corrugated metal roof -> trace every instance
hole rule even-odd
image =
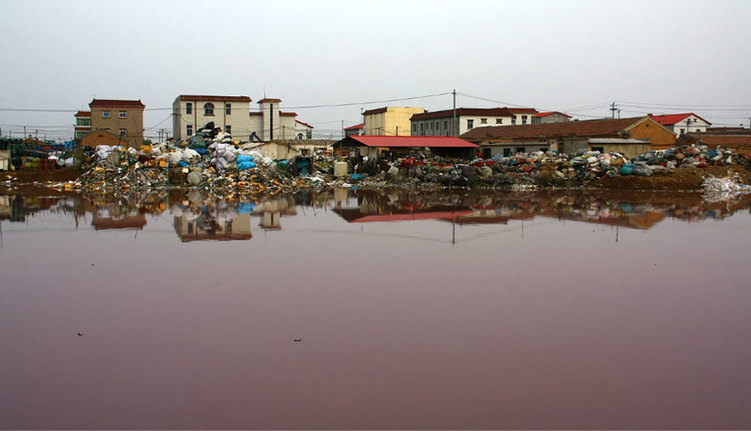
[[[623,138],[590,138],[589,141],[590,144],[650,144],[650,141],[647,139]]]
[[[370,147],[417,147],[440,148],[475,148],[479,146],[458,137],[426,136],[381,136],[353,135],[344,139],[347,140],[353,140],[363,145]]]

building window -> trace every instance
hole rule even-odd
[[[433,123],[430,123],[429,125],[431,130],[433,130],[434,126]]]
[[[481,118],[480,121],[481,124],[487,124],[487,118]]]
[[[423,132],[424,128],[424,124],[422,123],[420,123],[420,132]]]
[[[127,115],[126,111],[119,111],[119,117],[120,119],[124,119],[128,116]]]
[[[110,118],[110,111],[103,111],[102,113],[102,117],[105,118]]]
[[[474,120],[472,119],[468,119],[467,122],[467,129],[473,129]]]
[[[192,106],[192,102],[187,102],[186,105],[186,114],[191,114],[192,112],[193,107]]]
[[[680,134],[684,134],[685,130],[684,128],[680,128]]]
[[[214,114],[214,104],[210,103],[206,103],[205,105],[204,103],[204,115],[207,116],[213,116]]]
[[[443,125],[444,130],[447,130],[448,128],[448,121],[446,120],[444,120]]]
[[[231,134],[231,125],[226,125],[225,128],[225,130],[227,134]]]
[[[502,118],[496,118],[495,122],[497,123],[495,124],[502,124]]]
[[[504,157],[508,157],[511,156],[511,148],[503,148],[503,155]]]
[[[123,137],[127,135],[127,130],[123,128],[120,128],[119,131],[119,135]]]
[[[517,117],[513,116],[511,118],[511,124],[514,125],[516,124],[516,118]]]
[[[525,147],[516,147],[515,149],[516,153],[525,153]]]
[[[225,103],[225,113],[226,115],[230,115],[231,113],[231,104],[229,103]]]
[[[412,129],[414,130],[412,130],[415,134],[417,131],[417,125],[416,123],[412,125]]]
[[[91,124],[91,119],[89,118],[77,118],[77,126],[90,126]]]
[[[193,125],[192,125],[188,124],[190,125],[186,125],[186,132],[187,136],[189,136],[193,135]]]
[[[435,125],[435,129],[436,131],[440,130],[440,122],[436,121]]]
[[[526,115],[522,115],[522,124],[527,124],[527,117]]]

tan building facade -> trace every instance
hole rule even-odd
[[[452,136],[465,133],[477,127],[498,126],[507,126],[519,124],[532,124],[537,111],[533,108],[518,108],[501,107],[497,108],[460,108],[414,114],[411,118],[411,136]]]
[[[411,124],[410,120],[413,115],[424,113],[426,109],[419,107],[386,107],[363,112],[364,120],[364,135],[393,136],[411,136]]]
[[[251,98],[247,96],[192,95],[179,95],[173,103],[173,135],[177,141],[186,140],[209,122],[213,122],[215,126],[232,135],[249,135],[251,127],[249,115]]]
[[[281,99],[267,98],[258,101],[259,108],[256,112],[250,109],[251,98],[247,96],[187,95],[179,95],[173,103],[173,135],[177,141],[186,140],[208,123],[212,122],[223,131],[229,133],[235,139],[242,142],[301,139],[311,139],[313,126],[297,120],[297,113],[280,111]]]
[[[144,132],[143,121],[143,113],[146,106],[139,100],[93,99],[89,105],[91,114],[91,131],[94,132],[99,130],[108,132],[122,138],[122,140],[132,147],[139,148],[143,141]]]
[[[482,155],[487,158],[497,155],[508,156],[518,153],[527,153],[535,151],[556,151],[572,155],[583,151],[596,150],[607,152],[619,152],[631,157],[651,149],[669,148],[675,145],[675,136],[672,132],[648,117],[636,117],[632,118],[592,120],[518,126],[477,128],[462,135],[463,139],[480,144],[483,148]]]
[[[81,147],[89,147],[94,148],[100,145],[115,146],[123,146],[128,145],[128,143],[123,136],[116,135],[104,130],[97,130],[82,137],[79,142]]]

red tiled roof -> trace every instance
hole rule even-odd
[[[384,108],[378,108],[364,111],[362,115],[369,115],[386,112],[387,111],[387,107],[382,107]]]
[[[367,215],[348,221],[354,223],[379,222],[411,221],[416,220],[456,220],[463,216],[474,213],[472,210],[459,210],[457,211],[443,211],[407,213],[401,214],[385,214]]]
[[[660,124],[665,125],[673,125],[681,121],[690,116],[695,116],[708,124],[712,124],[704,119],[693,113],[681,113],[679,114],[657,115],[648,114],[648,115]]]
[[[91,117],[91,111],[78,111],[75,115],[76,118],[82,118]]]
[[[247,96],[233,96],[211,95],[180,95],[179,98],[182,101],[207,101],[240,102],[252,102],[251,98]]]
[[[343,130],[359,130],[364,128],[364,124],[362,123],[347,127]]]
[[[312,129],[313,128],[315,127],[307,123],[297,120],[296,119],[296,123],[298,123],[304,126]]]
[[[530,114],[537,114],[537,110],[533,108],[522,108],[508,107],[509,111],[516,114],[516,113],[523,114],[525,113]]]
[[[506,140],[535,138],[542,136],[549,138],[573,136],[602,137],[617,137],[620,131],[627,129],[646,117],[632,117],[630,118],[590,120],[543,124],[533,124],[509,126],[482,127],[473,129],[461,135],[461,138],[476,142],[491,140]]]
[[[145,108],[145,105],[139,100],[127,100],[105,99],[93,99],[89,106],[94,107],[131,108]]]
[[[713,148],[719,146],[732,148],[745,147],[751,147],[751,135],[746,135],[716,134],[690,133],[688,137],[701,140],[706,145]]]
[[[428,136],[382,136],[362,135],[358,136],[354,135],[346,138],[343,140],[353,140],[363,145],[370,147],[418,147],[441,148],[475,148],[477,145],[456,137]]]
[[[283,100],[275,98],[274,98],[264,98],[260,100],[256,103],[271,103],[271,102],[275,103],[279,103]]]
[[[561,112],[557,111],[551,111],[547,112],[541,112],[536,114],[536,118],[540,118],[555,114],[559,114],[565,116],[569,118],[571,118],[571,116]]]

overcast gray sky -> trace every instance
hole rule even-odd
[[[608,104],[616,100],[623,116],[692,111],[718,125],[748,125],[751,114],[751,1],[408,1],[155,1],[70,1],[0,0],[0,55],[0,109],[87,109],[92,98],[142,99],[147,108],[144,121],[149,136],[162,127],[171,130],[170,107],[178,94],[248,95],[255,101],[265,96],[283,99],[282,109],[298,112],[298,119],[315,125],[317,136],[338,135],[343,120],[346,127],[360,121],[360,110],[382,106],[422,106],[430,110],[447,109],[452,105],[451,95],[373,104],[363,102],[459,92],[457,106],[476,107],[514,105],[569,112],[582,119],[609,116]],[[49,113],[0,110],[0,126],[5,137],[9,130],[39,129],[50,137],[71,137],[74,120],[72,112]],[[349,107],[303,107],[352,103]]]

